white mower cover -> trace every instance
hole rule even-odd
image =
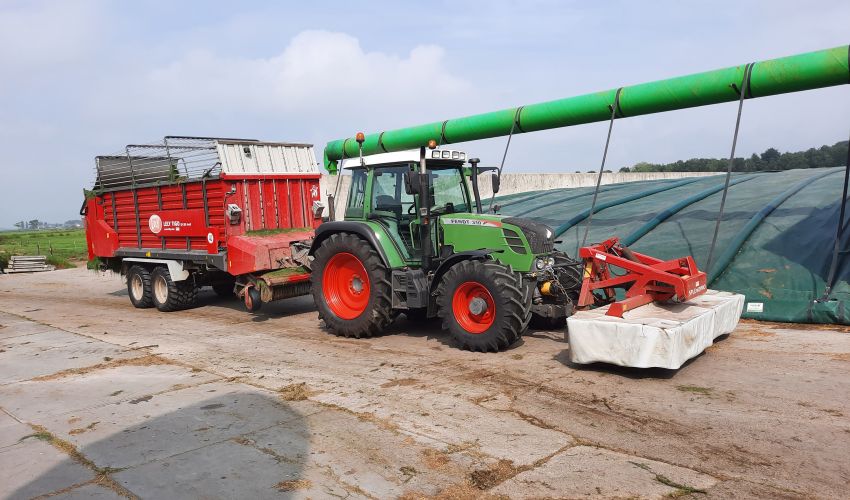
[[[602,362],[628,367],[645,368],[655,367],[671,369],[679,369],[687,360],[697,356],[713,343],[714,339],[734,330],[742,313],[745,300],[743,295],[711,290],[687,303],[651,303],[626,312],[623,319],[606,315],[608,306],[578,312],[567,319],[567,334],[571,361],[578,364]]]

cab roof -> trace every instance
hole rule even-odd
[[[362,157],[366,166],[373,166],[385,164],[404,163],[419,163],[422,152],[422,148],[414,149],[396,152],[375,154]],[[466,153],[458,150],[444,149],[425,149],[426,158],[435,160],[439,159],[442,161],[451,162],[461,165],[467,161]],[[361,168],[362,164],[359,157],[343,159],[341,163],[341,168],[346,169]]]

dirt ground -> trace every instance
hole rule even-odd
[[[678,371],[571,366],[563,332],[533,331],[509,351],[496,354],[469,353],[453,348],[437,323],[413,324],[401,316],[384,336],[362,340],[336,338],[322,330],[309,296],[275,303],[251,315],[237,302],[204,291],[198,308],[172,313],[133,309],[119,277],[78,269],[34,274],[0,276],[0,465],[10,480],[0,481],[0,497],[17,498],[54,495],[58,498],[326,498],[541,498],[686,496],[696,498],[850,498],[850,332],[841,328],[806,328],[748,321]]]

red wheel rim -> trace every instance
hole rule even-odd
[[[340,253],[333,256],[328,262],[324,270],[322,281],[322,287],[326,302],[333,313],[340,318],[348,320],[355,319],[365,311],[368,305],[370,294],[370,284],[367,272],[362,262],[355,255],[348,253]]]
[[[487,288],[478,282],[470,281],[462,283],[455,291],[452,300],[453,315],[462,328],[473,334],[479,334],[484,332],[492,326],[495,318],[495,303],[492,296]]]

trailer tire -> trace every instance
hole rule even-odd
[[[391,296],[390,272],[375,249],[367,242],[355,235],[347,233],[336,233],[324,240],[315,252],[311,277],[311,292],[319,312],[319,318],[324,321],[329,331],[338,336],[362,338],[380,334],[393,319]]]
[[[513,271],[511,267],[500,264],[492,260],[464,260],[453,266],[446,272],[439,286],[437,300],[443,328],[449,331],[460,348],[473,351],[496,352],[504,349],[518,341],[526,329],[531,317],[531,305],[532,293],[520,274]],[[475,308],[482,312],[475,313]]]
[[[132,265],[127,272],[127,289],[130,300],[134,307],[139,308],[149,308],[153,306],[151,279],[151,274],[149,270],[142,266],[138,265]]]
[[[162,312],[170,312],[188,308],[194,305],[196,301],[198,288],[195,285],[194,280],[190,279],[176,282],[172,280],[169,272],[166,266],[156,266],[151,274],[152,296],[153,302],[157,309]]]

